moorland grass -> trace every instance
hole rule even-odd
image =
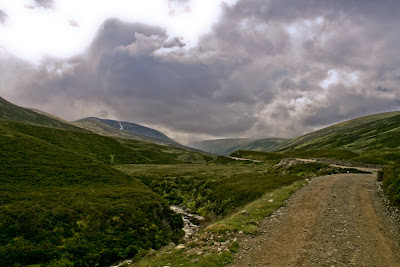
[[[257,199],[269,191],[280,187],[289,185],[296,181],[312,176],[331,173],[336,173],[333,169],[327,165],[319,163],[302,163],[291,166],[274,167],[274,163],[269,162],[265,162],[261,164],[215,164],[155,165],[120,165],[115,167],[132,177],[141,181],[149,187],[156,193],[162,196],[172,204],[186,206],[198,213],[211,219],[219,218],[226,215],[237,208]]]
[[[291,157],[306,158],[328,158],[342,160],[348,160],[359,156],[359,154],[354,152],[342,149],[321,149],[317,150],[303,150],[291,151],[284,153],[286,155]]]
[[[232,262],[233,258],[231,252],[224,252],[220,254],[213,254],[209,253],[204,255],[192,254],[187,254],[185,250],[178,250],[169,248],[165,248],[152,255],[147,255],[139,261],[134,264],[134,266],[141,267],[166,266],[182,266],[205,267],[220,267],[225,266]]]
[[[225,218],[210,225],[204,230],[210,234],[219,234],[226,235],[227,232],[237,232],[242,231],[246,234],[256,234],[259,224],[264,218],[269,216],[277,209],[285,204],[285,200],[287,200],[291,194],[305,185],[307,181],[299,180],[288,186],[284,186],[270,191],[266,193],[260,198],[244,206],[239,208],[240,211],[229,215]],[[231,243],[229,251],[221,254],[206,253],[201,255],[193,253],[188,254],[185,249],[181,250],[177,250],[172,247],[166,247],[153,254],[149,254],[133,265],[142,267],[159,266],[225,266],[231,262],[233,258],[232,253],[236,253],[239,245],[237,241]],[[245,213],[241,212],[245,209]]]
[[[259,223],[266,217],[270,216],[277,209],[285,205],[285,200],[287,200],[291,194],[304,186],[307,182],[303,180],[299,180],[290,185],[281,187],[266,193],[261,197],[254,201],[246,205],[239,211],[207,227],[206,231],[221,233],[228,231],[237,232],[241,231],[245,234],[254,234],[257,232]]]
[[[142,183],[112,168],[108,162],[107,154],[115,152],[117,161],[135,162],[134,154],[130,154],[129,148],[125,147],[117,141],[92,134],[32,125],[4,121],[0,126],[0,261],[3,266],[23,266],[33,264],[56,266],[105,266],[124,258],[133,256],[151,248],[156,249],[183,236],[181,217],[170,210],[167,202]],[[102,152],[109,145],[109,150]],[[126,149],[118,153],[118,149]],[[81,140],[82,147],[78,146]]]
[[[344,128],[331,126],[325,129],[333,128],[331,131],[323,130],[327,132],[319,136],[317,135],[318,131],[310,134],[303,137],[297,138],[300,141],[295,141],[295,139],[279,149],[280,152],[286,152],[294,150],[298,150],[341,149],[352,151],[377,150],[384,149],[397,149],[400,145],[400,140],[398,137],[400,130],[400,114],[392,117],[375,120],[360,124],[349,125]]]

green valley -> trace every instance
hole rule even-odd
[[[172,242],[181,242],[183,235],[181,216],[173,212],[168,206],[175,205],[185,207],[206,218],[206,224],[227,225],[236,231],[240,229],[253,232],[255,225],[225,218],[246,206],[252,209],[261,205],[248,203],[259,203],[268,192],[282,192],[282,199],[270,207],[279,207],[295,188],[302,187],[304,179],[324,175],[359,171],[355,169],[333,167],[323,163],[299,161],[293,158],[324,158],[359,163],[390,164],[399,163],[399,142],[400,116],[396,113],[376,115],[336,125],[289,141],[281,138],[269,138],[258,140],[225,140],[218,148],[231,153],[231,157],[218,156],[198,151],[170,142],[166,145],[162,140],[155,141],[136,133],[123,132],[111,126],[92,119],[74,125],[42,112],[19,107],[1,99],[0,136],[0,255],[1,263],[10,266],[38,265],[49,266],[107,266],[127,258],[139,259],[153,249],[158,249]],[[385,167],[379,176],[387,193],[394,204],[399,204],[399,166],[394,165]],[[272,212],[268,210],[262,213],[257,220]],[[250,150],[274,150],[279,152],[252,151]],[[226,254],[221,262],[230,262]]]

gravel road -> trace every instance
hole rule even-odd
[[[391,217],[381,199],[376,182],[376,174],[338,174],[313,179],[308,185],[294,194],[285,206],[261,223],[260,234],[253,237],[249,236],[243,236],[240,241],[241,247],[235,255],[235,261],[231,266],[400,266],[400,242],[399,227],[397,221]]]

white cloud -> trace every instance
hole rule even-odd
[[[158,0],[136,1],[121,0],[105,1],[87,0],[83,1],[75,0],[56,0],[51,9],[40,7],[33,8],[33,1],[9,1],[0,4],[0,10],[4,10],[8,18],[0,33],[0,47],[21,58],[32,62],[39,63],[43,56],[66,58],[80,53],[86,49],[101,25],[107,18],[116,18],[128,22],[139,22],[149,25],[164,27],[170,37],[182,37],[184,42],[190,47],[196,46],[199,36],[208,32],[218,20],[222,7],[222,0],[193,0],[182,3],[178,2],[173,5],[177,9],[181,5],[186,6],[186,12],[176,12],[171,16],[168,0]],[[230,5],[235,3],[228,1]]]

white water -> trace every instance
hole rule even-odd
[[[169,207],[174,211],[174,212],[182,215],[182,220],[183,218],[184,225],[183,229],[185,233],[185,239],[197,232],[202,221],[206,220],[205,219],[204,217],[188,212],[187,210],[183,208],[178,206],[173,205]]]

